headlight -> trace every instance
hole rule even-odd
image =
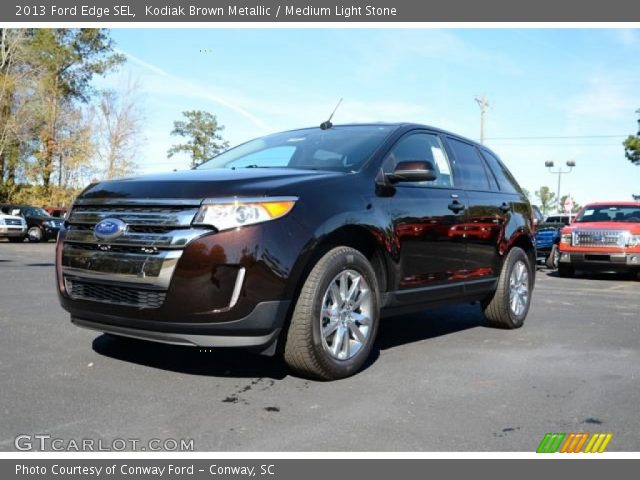
[[[628,242],[628,246],[640,246],[640,234],[636,234],[634,235],[630,235],[629,238]]]
[[[273,220],[285,216],[293,207],[298,197],[265,197],[259,199],[251,198],[208,199],[204,201],[193,222],[194,225],[204,225],[211,226],[219,230],[224,230]]]
[[[43,222],[44,224],[45,225],[51,227],[55,227],[55,221],[50,220],[48,221]]]
[[[561,243],[568,245],[571,245],[572,241],[572,234],[570,233],[565,233],[561,234],[561,240],[560,238]]]
[[[0,225],[5,225],[5,220],[2,218],[0,218]]]

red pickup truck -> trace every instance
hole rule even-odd
[[[603,271],[608,270],[640,272],[640,202],[605,202],[590,204],[584,207],[578,214],[573,222],[562,230],[559,248],[560,253],[558,267],[558,272],[561,277],[571,277],[577,269]]]

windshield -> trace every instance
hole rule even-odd
[[[610,205],[600,205],[598,206],[588,206],[579,214],[575,220],[575,222],[581,223],[588,222],[623,222],[627,223],[636,222],[640,222],[640,206]]]
[[[24,208],[23,213],[25,216],[38,217],[49,217],[49,215],[44,209],[37,207]]]
[[[299,130],[275,134],[256,139],[229,150],[200,165],[197,169],[236,168],[287,168],[352,172],[359,170],[379,146],[396,127],[386,126],[339,126],[324,130],[317,128]]]

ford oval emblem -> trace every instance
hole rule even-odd
[[[127,228],[127,224],[123,221],[119,219],[115,218],[108,218],[104,219],[95,225],[94,230],[94,235],[97,239],[104,240],[112,240],[122,235],[126,232]]]

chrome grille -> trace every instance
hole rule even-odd
[[[128,204],[122,204],[122,200],[115,204],[75,204],[69,215],[67,222],[66,242],[74,244],[90,244],[96,246],[105,245],[127,247],[148,247],[174,249],[182,249],[190,240],[211,231],[207,229],[191,229],[191,223],[199,208],[199,200],[191,201],[166,200],[167,204],[160,204],[156,203],[148,205],[133,200]],[[108,242],[95,238],[93,231],[95,224],[107,218],[117,218],[127,223],[127,229],[124,235]],[[179,205],[170,205],[174,201]]]
[[[189,227],[198,210],[198,206],[181,206],[177,207],[161,206],[82,205],[78,205],[73,208],[67,220],[69,224],[94,225],[106,218],[119,218],[130,226],[155,227]]]
[[[4,221],[6,225],[17,226],[22,226],[22,222],[20,220],[16,219],[5,219]]]
[[[164,302],[166,295],[165,291],[154,290],[95,283],[65,277],[65,281],[66,289],[72,299],[86,300],[98,302],[131,306],[139,308],[159,308]]]
[[[191,223],[199,208],[201,200],[164,199],[158,200],[81,199],[70,211],[61,238],[63,244],[61,265],[64,277],[74,279],[68,283],[69,295],[73,298],[145,308],[158,308],[162,303],[176,266],[185,246],[194,239],[212,232],[206,228],[192,228]],[[94,235],[95,224],[106,218],[117,218],[126,223],[127,227],[123,234],[115,239],[105,240]]]
[[[573,245],[577,246],[592,247],[624,247],[627,242],[628,232],[621,230],[576,230],[573,234]]]
[[[165,248],[179,249],[184,247],[189,241],[198,236],[209,232],[212,230],[204,229],[170,229],[159,233],[149,232],[139,232],[134,228],[129,227],[124,235],[108,242],[95,238],[93,231],[93,224],[86,228],[78,228],[74,225],[69,225],[66,234],[66,242],[80,244],[89,244],[100,245],[105,244],[123,246],[129,246]]]

